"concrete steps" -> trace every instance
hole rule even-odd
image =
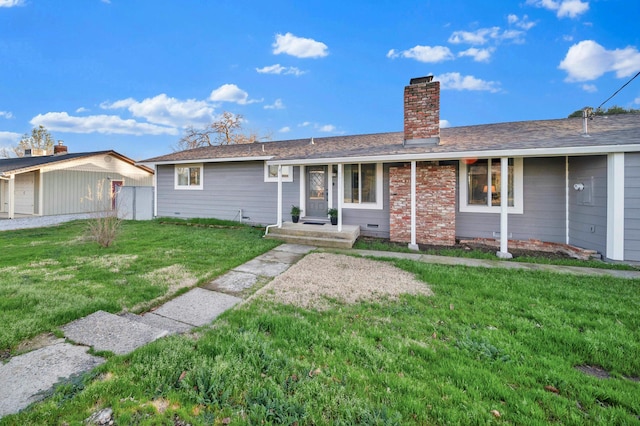
[[[342,225],[342,231],[338,231],[338,227],[327,223],[321,225],[298,223],[284,222],[281,228],[274,227],[269,229],[266,238],[281,240],[288,243],[308,245],[331,248],[351,248],[360,234],[360,230],[359,226],[347,225]]]

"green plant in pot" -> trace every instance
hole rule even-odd
[[[292,205],[290,213],[291,213],[292,221],[294,223],[298,223],[300,217],[301,211],[300,207],[298,206]]]
[[[337,225],[338,219],[338,209],[334,208],[332,208],[328,210],[328,217],[330,218],[332,226],[333,225]]]

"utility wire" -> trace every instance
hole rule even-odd
[[[622,86],[614,93],[597,107],[596,110],[600,110],[600,109],[602,106],[616,95],[633,80],[640,75],[640,72],[639,72],[634,76],[627,82]]]

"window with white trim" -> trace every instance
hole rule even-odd
[[[202,182],[203,170],[202,164],[181,164],[174,167],[175,175],[174,188],[182,190],[202,190],[203,188]]]
[[[382,209],[382,164],[378,163],[360,163],[358,164],[344,164],[344,197],[343,201],[346,208],[365,208]]]
[[[500,213],[502,200],[501,187],[502,182],[500,158],[487,158],[489,159],[460,160],[459,175],[460,186],[459,191],[459,208],[461,212]],[[508,190],[507,197],[508,213],[523,214],[523,158],[508,158]]]
[[[278,165],[268,165],[265,161],[264,174],[264,182],[278,182]],[[287,165],[282,165],[282,182],[293,182],[293,166]]]

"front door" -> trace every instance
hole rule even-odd
[[[309,166],[306,168],[307,172],[307,188],[306,211],[303,216],[310,217],[326,217],[328,205],[327,188],[327,166]]]
[[[117,206],[117,197],[121,187],[123,186],[123,181],[119,180],[112,180],[111,183],[111,208],[112,210],[116,210]]]

